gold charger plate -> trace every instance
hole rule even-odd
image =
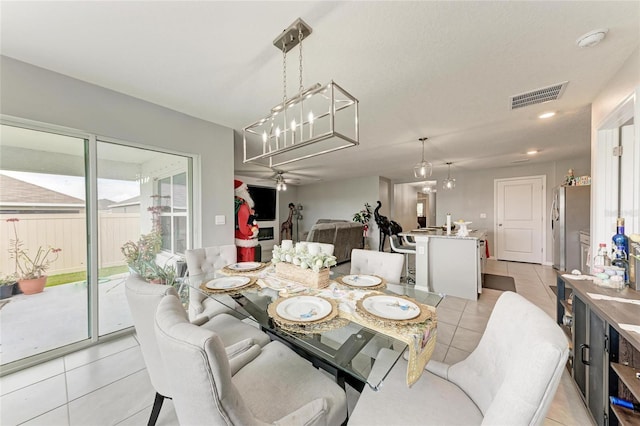
[[[199,287],[204,292],[212,294],[232,294],[250,287],[257,283],[257,277],[245,277],[250,280],[244,285],[231,288],[212,289],[206,286],[210,282],[215,281],[215,279],[209,280],[201,284]]]
[[[386,288],[386,284],[387,284],[385,279],[381,277],[376,275],[366,274],[368,276],[375,277],[380,279],[381,283],[371,286],[355,286],[350,284],[342,279],[344,277],[338,277],[334,279],[340,284],[353,289],[368,290],[377,290]],[[364,274],[350,274],[346,276],[357,275],[366,275]]]
[[[338,308],[336,303],[334,300],[318,296],[291,296],[293,297],[280,298],[270,304],[267,309],[269,316],[280,324],[285,325],[305,326],[309,325],[322,323],[330,321],[338,315]],[[310,320],[306,318],[304,321],[296,321],[285,318],[278,314],[278,306],[282,303],[291,303],[289,301],[297,297],[315,297],[329,303],[331,307],[331,311],[326,315],[316,320]]]
[[[409,324],[415,324],[424,322],[429,319],[436,318],[429,307],[420,303],[415,300],[405,296],[399,295],[391,295],[377,292],[377,293],[368,295],[356,302],[356,312],[362,317],[369,320],[396,325]],[[373,314],[367,309],[366,309],[364,304],[367,299],[374,297],[378,297],[381,296],[388,296],[402,300],[403,299],[418,307],[420,312],[416,317],[405,319],[393,319],[387,318]]]

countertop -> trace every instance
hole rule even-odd
[[[451,235],[447,235],[446,232],[441,229],[418,229],[407,232],[401,233],[402,234],[417,237],[425,236],[437,238],[471,239],[475,240],[480,239],[486,239],[487,230],[471,230],[468,236],[464,237],[458,236],[456,234],[457,231],[452,231]]]

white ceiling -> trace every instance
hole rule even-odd
[[[427,136],[426,156],[434,165],[434,174],[446,174],[445,162],[452,161],[455,169],[470,170],[514,165],[531,148],[541,152],[529,161],[551,161],[589,153],[591,102],[640,43],[640,2],[539,2],[357,2],[152,2],[148,1],[20,2],[1,1],[1,54],[146,100],[200,118],[238,129],[264,116],[282,97],[282,57],[271,41],[299,16],[314,29],[304,44],[304,86],[333,79],[360,100],[360,146],[281,167],[288,170],[327,180],[376,174],[401,182],[413,181],[412,166],[420,157],[419,137]],[[510,111],[510,96],[569,80],[569,85],[560,100]],[[609,28],[607,38],[598,46],[582,49],[576,46],[576,38],[597,28]],[[289,94],[297,88],[297,49],[288,56]],[[539,120],[537,115],[552,109],[559,113],[550,120]],[[236,173],[251,170],[236,156]]]

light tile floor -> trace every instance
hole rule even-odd
[[[149,380],[135,336],[127,336],[0,378],[0,422],[3,426],[18,425],[144,425],[148,420],[155,392]],[[438,339],[433,359],[451,363],[464,359],[477,345],[492,309],[501,291],[485,290],[476,302],[451,297],[444,300],[438,309]],[[486,272],[514,276],[518,293],[540,307],[555,319],[555,297],[548,286],[555,285],[555,272],[549,267],[489,260]],[[581,399],[569,375],[566,371],[545,421],[545,425],[587,425],[592,423]],[[179,424],[171,401],[166,400],[158,421],[158,426]],[[339,266],[348,271],[348,264]],[[350,402],[356,399],[352,396]]]

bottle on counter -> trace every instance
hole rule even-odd
[[[447,213],[446,218],[446,231],[447,235],[450,235],[451,233],[451,214],[449,213]]]
[[[625,285],[629,283],[629,265],[627,255],[623,250],[616,248],[614,257],[611,263],[612,266],[616,266],[624,269],[624,281]]]
[[[600,243],[599,248],[594,258],[593,267],[593,274],[601,273],[604,271],[604,267],[611,265],[611,260],[608,254],[607,250],[606,243]]]
[[[624,222],[625,222],[624,218],[617,218],[617,225],[616,223],[617,233],[612,237],[613,245],[613,249],[620,253],[624,253],[628,255],[629,251],[629,238],[625,234],[625,226]]]

